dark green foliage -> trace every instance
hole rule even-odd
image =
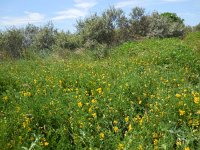
[[[169,19],[170,22],[175,23],[173,22],[182,23],[183,25],[184,19],[180,19],[182,18],[178,17],[176,13],[164,12],[166,13],[162,13],[161,16],[163,16]]]
[[[105,20],[101,17],[96,14],[93,15],[83,20],[79,20],[77,23],[77,28],[78,34],[80,34],[83,38],[84,43],[88,41],[97,41],[99,43],[110,43],[112,39],[113,34],[110,28],[107,28],[107,20]]]
[[[125,14],[122,9],[117,9],[113,7],[110,7],[110,8],[104,11],[102,15],[103,20],[105,20],[106,26],[110,34],[110,40],[112,40],[108,43],[106,44],[115,44],[124,40],[127,40],[129,36],[128,35],[128,21],[125,15]]]
[[[85,20],[80,20],[78,21],[76,26],[78,34],[80,34],[83,38],[84,43],[86,43],[88,41],[96,41],[101,44],[106,44],[110,46],[123,40],[126,40],[128,36],[128,21],[122,9],[117,9],[113,7],[110,7],[110,8],[106,10],[99,16],[96,14],[90,16],[90,17],[83,19]]]
[[[55,41],[56,46],[64,50],[66,49],[69,50],[74,50],[80,47],[82,42],[80,37],[81,36],[76,34],[72,34],[69,32],[61,32],[57,34],[56,39],[56,43]]]
[[[39,32],[39,27],[36,26],[32,24],[28,24],[25,28],[23,32],[24,36],[23,44],[25,48],[30,48],[32,46],[33,48],[34,44],[36,44],[36,36]]]
[[[130,17],[131,17],[129,21],[130,25],[130,32],[132,37],[137,38],[139,36],[146,36],[148,32],[149,24],[149,17],[145,14],[145,10],[144,8],[136,7],[134,9],[133,7],[131,14],[130,12]]]
[[[0,48],[1,51],[5,51],[11,58],[28,58],[33,51],[31,50],[37,50],[37,52],[46,51],[50,51],[52,47],[55,43],[57,31],[54,27],[52,23],[49,23],[43,27],[37,27],[31,24],[29,24],[24,28],[22,28],[18,29],[14,27],[7,30],[1,33],[0,44],[1,47]]]
[[[166,13],[160,15],[159,13],[155,12],[150,16],[149,32],[148,35],[150,37],[158,37],[162,38],[169,37],[178,37],[183,36],[184,32],[184,25],[183,20],[180,20],[179,17],[175,17],[174,19],[175,14],[171,16],[174,16],[172,17],[167,15],[171,15],[168,13],[164,14]],[[176,18],[178,19],[175,19]]]
[[[6,51],[12,58],[19,58],[21,56],[23,49],[23,35],[21,30],[19,29],[13,28],[11,28],[7,30],[3,35],[3,44],[2,49]]]
[[[36,42],[35,44],[38,50],[42,50],[46,49],[51,50],[52,47],[55,43],[57,31],[54,27],[54,26],[50,21],[48,24],[41,28],[39,30],[38,34],[36,36]]]

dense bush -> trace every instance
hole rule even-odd
[[[105,20],[107,32],[111,34],[109,34],[110,38],[110,42],[106,44],[114,44],[119,43],[119,42],[127,39],[128,37],[128,21],[123,10],[118,8],[119,9],[113,8],[115,7],[110,7],[110,8],[104,11],[102,15],[103,20]]]
[[[163,16],[167,18],[168,18],[169,21],[173,23],[173,22],[182,23],[184,22],[184,19],[182,19],[175,14],[176,13],[164,12],[166,13],[162,13],[161,16]]]
[[[151,37],[162,37],[160,38],[169,37],[178,37],[183,35],[184,33],[184,27],[183,20],[179,19],[180,18],[175,15],[176,14],[172,14],[172,18],[170,14],[171,13],[166,13],[160,14],[156,12],[154,12],[150,17],[149,31],[148,36]],[[178,19],[175,19],[176,18]]]
[[[79,20],[77,24],[78,35],[79,33],[83,38],[84,43],[86,43],[88,41],[97,41],[99,43],[110,43],[112,40],[112,31],[107,28],[107,20],[103,20],[103,18],[95,14],[89,17],[84,20]]]
[[[74,50],[80,47],[82,42],[81,40],[82,40],[79,35],[75,34],[71,34],[70,32],[61,32],[57,34],[55,43],[56,47],[58,47],[64,50]]]
[[[3,32],[1,32],[0,43],[0,51],[3,51],[7,53],[10,57],[14,58],[18,58],[27,57],[31,51],[32,49],[37,50],[37,52],[44,50],[50,51],[51,50],[53,45],[55,44],[56,40],[57,31],[54,27],[52,23],[49,23],[43,27],[37,27],[31,24],[29,24],[24,28],[16,28],[14,27],[10,28]]]
[[[35,43],[37,48],[40,50],[48,49],[51,50],[52,46],[55,44],[57,31],[54,27],[54,26],[51,22],[49,23],[43,27],[39,29],[39,31],[37,35],[36,36],[36,43]]]
[[[92,15],[88,17],[83,20],[80,20],[78,21],[76,26],[78,34],[80,34],[83,38],[85,43],[88,41],[96,41],[101,44],[114,45],[112,44],[117,43],[122,40],[127,39],[128,35],[128,21],[122,9],[117,9],[113,7],[110,7],[110,8],[106,10],[99,16],[96,14]]]
[[[36,36],[39,32],[39,27],[36,26],[32,24],[28,24],[23,30],[23,34],[24,38],[23,40],[23,44],[25,48],[28,48],[32,47],[36,45]]]
[[[137,7],[135,7],[136,8],[133,8],[131,13],[130,14],[131,19],[130,17],[129,21],[130,25],[130,30],[129,28],[131,35],[129,36],[136,38],[139,36],[146,36],[148,34],[149,30],[149,25],[150,21],[148,16],[145,13],[145,9]]]
[[[4,32],[2,40],[3,40],[2,45],[2,47],[1,48],[7,52],[12,58],[19,58],[21,56],[23,49],[23,35],[21,30],[19,30],[21,29],[11,28],[9,29],[5,32]]]
[[[184,32],[184,20],[179,17],[174,13],[170,13],[168,12],[160,14],[156,12],[154,12],[150,15],[145,14],[145,9],[137,7],[133,8],[128,19],[122,9],[118,9],[111,7],[106,10],[100,15],[95,14],[77,22],[77,31],[83,38],[85,43],[88,41],[96,41],[101,44],[111,45],[125,41],[131,40],[135,39],[139,37],[162,37],[160,38],[169,37],[176,37],[183,36]]]

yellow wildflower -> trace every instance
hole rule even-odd
[[[198,114],[200,115],[200,110],[198,110],[197,113]]]
[[[154,132],[153,134],[153,138],[156,139],[160,136],[157,135],[159,134]]]
[[[98,88],[96,91],[100,94],[102,94],[102,88]]]
[[[59,84],[61,87],[62,84],[62,80],[59,80]]]
[[[83,123],[81,121],[79,124],[80,129],[81,128],[83,128]]]
[[[185,147],[185,149],[183,150],[190,150],[190,148],[189,147]]]
[[[158,145],[158,139],[154,139],[153,143],[155,144],[153,145]]]
[[[192,125],[193,121],[191,118],[188,122],[189,125]]]
[[[129,120],[129,116],[125,117],[125,122],[128,122]]]
[[[25,119],[23,123],[22,124],[23,127],[26,128],[28,127],[31,121],[31,119],[25,116]]]
[[[114,120],[113,123],[115,125],[119,122],[116,120]]]
[[[91,106],[88,110],[89,114],[90,113],[92,112],[92,108]]]
[[[138,148],[138,150],[143,150],[143,146],[140,144]]]
[[[194,126],[198,127],[199,125],[199,120],[197,119],[193,119],[192,124],[192,126]]]
[[[195,96],[194,99],[194,103],[198,104],[199,102],[199,97]]]
[[[4,102],[7,102],[8,100],[8,96],[4,96],[3,99]]]
[[[95,118],[98,116],[96,115],[98,114],[94,113],[91,115]]]
[[[180,96],[182,95],[177,93],[175,96],[178,98],[182,97]]]
[[[44,146],[48,146],[49,144],[49,143],[45,141],[44,144]]]
[[[119,144],[117,149],[119,150],[123,150],[124,148],[124,144],[120,144],[122,143]]]
[[[92,99],[92,103],[96,103],[97,101],[98,100]]]
[[[99,135],[100,136],[100,140],[104,140],[105,135],[103,135],[105,134],[101,132]]]
[[[119,130],[117,126],[113,126],[115,127],[113,128],[115,133],[117,133]]]
[[[82,102],[78,102],[78,107],[81,108],[82,106]]]
[[[38,83],[37,82],[36,78],[35,80],[34,78],[34,84]]]
[[[142,102],[142,100],[139,100],[138,104],[140,105]]]
[[[24,97],[30,97],[31,95],[31,93],[29,92],[24,91],[22,92]]]
[[[182,116],[186,113],[185,112],[184,110],[180,110],[179,108],[179,115]]]
[[[131,131],[133,129],[131,124],[129,124],[128,129],[128,131]]]
[[[178,140],[176,143],[177,146],[181,146],[182,142]]]

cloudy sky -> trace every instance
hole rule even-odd
[[[118,8],[122,8],[127,14],[130,12],[131,8],[138,6],[145,8],[147,13],[151,13],[152,11],[165,12],[173,12],[178,14],[181,18],[185,19],[185,24],[190,25],[195,25],[200,23],[200,0],[0,0],[0,29],[5,29],[5,28],[13,25],[18,27],[26,25],[27,23],[31,23],[37,25],[43,25],[49,21],[53,22],[55,26],[61,30],[69,30],[73,31],[75,28],[73,27],[77,19],[82,18],[91,14],[95,12],[99,13],[110,6],[114,6]]]

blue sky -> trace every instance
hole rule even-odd
[[[5,27],[14,26],[20,27],[30,23],[37,25],[45,25],[49,20],[53,22],[56,28],[67,31],[68,30],[75,31],[74,25],[76,24],[76,19],[83,18],[95,12],[101,12],[110,6],[114,6],[122,9],[128,14],[133,7],[139,6],[145,8],[147,13],[150,13],[155,10],[159,12],[170,12],[177,13],[181,18],[185,19],[185,25],[197,25],[200,21],[200,0],[1,0],[0,5],[0,29],[5,29]]]

